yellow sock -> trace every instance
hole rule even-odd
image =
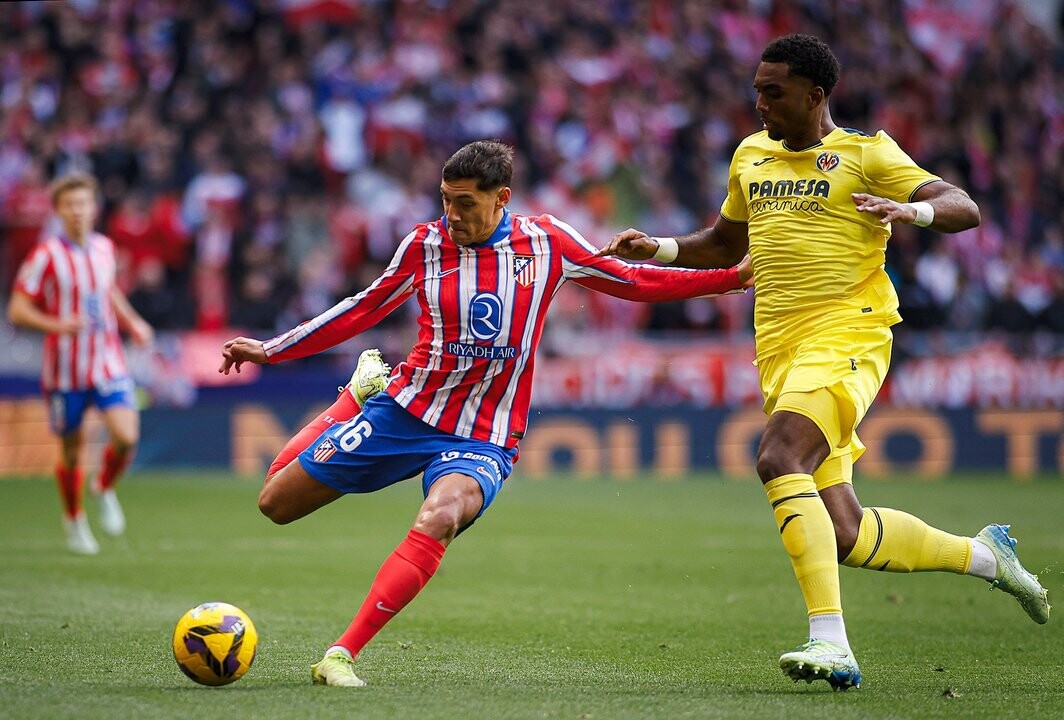
[[[804,597],[809,615],[816,615],[842,612],[835,539],[833,523],[816,489],[812,476],[807,474],[789,474],[771,480],[764,485],[785,547],[790,556],[793,568]]]
[[[895,572],[944,571],[963,574],[967,572],[971,559],[970,539],[953,535],[929,526],[921,520],[907,513],[888,508],[865,508],[855,546],[843,563],[848,566]]]

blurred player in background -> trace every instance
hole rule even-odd
[[[110,439],[92,488],[99,498],[101,528],[109,534],[120,535],[125,530],[125,518],[114,489],[128,464],[139,438],[139,416],[135,401],[133,381],[127,370],[119,329],[125,329],[136,344],[145,345],[153,340],[153,330],[131,306],[115,282],[115,255],[111,240],[93,230],[98,211],[96,180],[88,174],[77,172],[58,178],[50,187],[50,198],[62,228],[60,234],[43,240],[21,264],[7,313],[11,324],[45,333],[41,385],[49,406],[50,423],[61,444],[60,464],[55,468],[62,501],[68,547],[76,553],[95,554],[99,549],[82,507],[83,473],[78,461],[85,441],[81,423],[89,406],[94,405],[101,411]]]
[[[372,396],[357,417],[331,426],[265,484],[258,501],[261,511],[277,523],[291,523],[347,493],[370,492],[423,473],[424,502],[408,535],[383,564],[352,624],[312,669],[313,681],[329,685],[362,686],[353,669],[354,659],[370,639],[423,588],[436,571],[449,544],[490,506],[510,472],[526,427],[535,354],[550,301],[566,280],[629,300],[662,301],[738,290],[750,276],[749,261],[729,270],[694,270],[627,264],[616,259],[595,257],[595,249],[576,230],[550,215],[526,217],[508,212],[513,151],[501,143],[478,141],[462,147],[443,166],[441,192],[445,215],[437,221],[419,225],[402,241],[385,273],[357,296],[346,299],[318,317],[266,342],[239,337],[224,344],[221,373],[246,362],[273,363],[318,353],[366,330],[413,296],[420,306],[418,343],[393,374],[385,392]]]
[[[1044,624],[1050,614],[1045,589],[1019,564],[1007,526],[989,525],[972,538],[955,536],[929,526],[914,516],[888,508],[862,508],[852,487],[852,464],[865,451],[855,431],[882,385],[889,364],[892,341],[891,326],[900,321],[897,296],[883,267],[891,222],[908,223],[942,232],[959,232],[979,224],[979,210],[966,193],[918,167],[885,132],[871,136],[833,124],[827,100],[839,77],[838,62],[826,44],[810,36],[792,35],[777,39],[764,50],[753,82],[764,130],[744,139],[733,155],[726,198],[716,225],[681,238],[653,238],[633,229],[617,235],[600,253],[635,259],[655,258],[689,267],[727,267],[749,252],[754,265],[756,358],[768,421],[757,455],[757,467],[809,611],[809,642],[779,658],[782,671],[795,680],[825,678],[837,689],[859,684],[861,676],[843,624],[837,564],[892,572],[944,571],[977,575],[1015,596],[1034,621]]]

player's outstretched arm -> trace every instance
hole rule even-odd
[[[747,224],[735,223],[720,217],[714,225],[691,234],[675,238],[656,238],[634,229],[629,229],[617,235],[597,252],[597,256],[616,256],[629,260],[641,260],[656,259],[682,267],[697,268],[728,268],[739,264],[748,250]]]
[[[250,338],[238,337],[224,343],[222,351],[223,361],[219,369],[220,373],[228,375],[231,368],[240,373],[243,362],[252,362],[256,364],[267,364],[267,356],[262,341]]]
[[[936,181],[923,186],[913,195],[913,202],[901,203],[885,198],[863,193],[853,193],[852,198],[858,212],[866,212],[878,217],[881,224],[896,222],[925,226],[942,233],[958,232],[978,226],[980,222],[980,213],[977,205],[964,190],[943,181]]]

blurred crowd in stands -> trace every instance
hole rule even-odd
[[[595,245],[630,225],[658,235],[688,233],[713,221],[723,198],[731,153],[741,138],[759,129],[750,82],[763,46],[776,35],[797,31],[817,34],[831,44],[843,65],[843,80],[831,98],[835,122],[867,132],[886,129],[921,165],[970,191],[983,212],[980,228],[948,237],[907,226],[896,227],[887,258],[909,329],[1008,332],[1064,345],[1064,58],[1057,28],[1035,27],[1010,0],[545,0],[539,2],[318,0],[80,0],[0,5],[0,281],[6,296],[14,269],[49,222],[48,180],[78,167],[99,176],[106,206],[99,226],[121,249],[121,282],[139,311],[158,329],[244,328],[266,334],[313,316],[372,281],[413,224],[438,217],[441,161],[467,140],[491,137],[511,142],[519,152],[513,207],[522,212],[550,212],[573,224]],[[583,332],[750,332],[750,296],[640,307],[570,288],[554,320],[560,338]]]

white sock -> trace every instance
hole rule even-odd
[[[345,647],[338,645],[333,645],[326,650],[325,655],[326,656],[333,654],[339,653],[344,655],[351,659],[352,655],[350,651]]]
[[[989,548],[982,542],[974,538],[970,538],[971,550],[971,559],[969,568],[967,574],[982,578],[988,581],[992,581],[996,578],[997,572],[997,560]]]
[[[823,614],[809,617],[809,638],[828,641],[850,650],[842,614]]]

